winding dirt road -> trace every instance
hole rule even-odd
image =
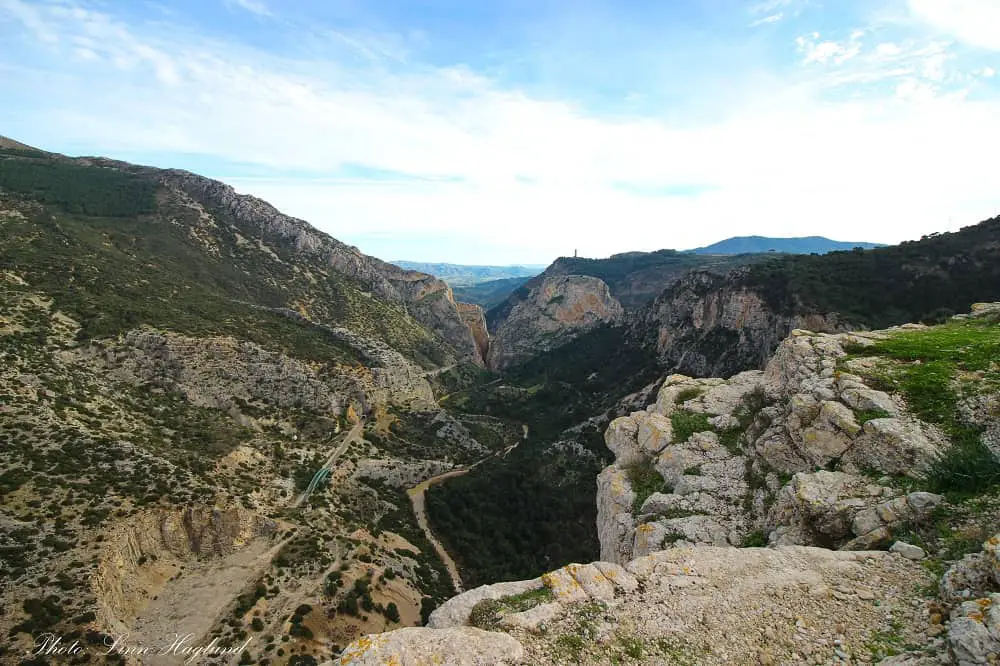
[[[451,478],[466,474],[472,467],[452,470],[428,479],[407,491],[419,526],[422,530],[434,548],[447,570],[456,593],[462,593],[464,589],[457,566],[453,559],[433,533],[429,525],[426,512],[425,495],[427,489],[436,484]]]
[[[450,555],[430,529],[426,508],[425,495],[427,490],[432,486],[443,482],[451,478],[463,475],[492,457],[506,458],[522,441],[517,441],[504,449],[482,459],[465,468],[454,469],[430,478],[407,490],[418,524],[444,564],[457,594],[462,593],[464,589],[458,567]],[[523,441],[527,440],[529,432],[528,425],[523,425]]]

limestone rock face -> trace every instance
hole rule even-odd
[[[634,493],[625,470],[617,465],[613,465],[606,468],[599,474],[597,482],[597,528],[601,551],[601,560],[620,564],[629,561],[632,557],[632,536],[635,525],[635,518],[633,512]]]
[[[434,629],[443,629],[463,626],[467,623],[472,610],[477,603],[489,599],[498,599],[508,596],[516,595],[543,587],[541,577],[526,581],[504,582],[479,587],[465,592],[450,599],[433,611],[428,620],[427,626]]]
[[[556,348],[602,324],[621,322],[624,315],[623,307],[611,294],[607,285],[600,279],[588,276],[567,275],[546,277],[533,287],[524,299],[515,304],[493,333],[488,359],[489,367],[498,370],[526,361],[541,352]]]
[[[423,666],[427,664],[447,664],[457,666],[486,666],[519,663],[524,656],[523,646],[514,638],[505,634],[485,631],[471,627],[456,627],[445,629],[419,628],[409,627],[386,633],[367,636],[357,640],[347,647],[336,664],[343,666],[382,666],[389,664],[404,666]]]
[[[873,632],[892,630],[910,644],[925,641],[926,618],[914,590],[933,578],[917,563],[886,552],[846,552],[804,547],[744,548],[699,546],[668,549],[635,559],[624,567],[602,562],[568,565],[541,578],[552,591],[553,600],[503,619],[493,636],[511,651],[499,653],[500,642],[491,644],[493,663],[573,665],[615,663],[623,639],[643,650],[639,663],[749,664],[760,663],[782,664],[799,662],[805,645],[811,650],[809,663],[834,663],[839,650],[865,657]],[[461,664],[481,654],[486,640],[479,631],[467,634],[467,645],[442,642],[441,631],[459,632],[470,628],[453,626],[447,629],[410,629],[367,637],[350,646],[340,663],[424,663]],[[578,651],[566,652],[567,636],[579,636]],[[455,599],[474,598],[475,589]]]
[[[490,340],[483,308],[479,305],[460,302],[456,302],[456,306],[459,314],[465,324],[471,332],[477,348],[480,361],[484,363],[488,355]]]
[[[226,337],[197,338],[149,330],[130,330],[117,343],[107,342],[82,350],[82,356],[110,371],[113,377],[137,384],[150,384],[183,394],[193,405],[229,410],[240,409],[237,400],[261,407],[302,407],[322,414],[341,415],[350,405],[361,411],[369,411],[380,405],[433,405],[433,393],[422,372],[397,352],[373,340],[367,340],[341,329],[341,339],[352,346],[371,366],[367,368],[347,365],[329,367],[321,372],[311,365],[276,352],[268,351],[253,343]]]
[[[183,562],[192,558],[221,558],[243,549],[258,539],[268,539],[277,533],[279,526],[277,522],[238,507],[226,508],[193,507],[183,510],[156,509],[144,512],[117,527],[106,540],[92,583],[104,623],[117,630],[123,630],[164,583],[154,570],[149,577],[139,571],[149,561],[161,567],[170,562]]]
[[[833,332],[847,329],[846,325],[832,315],[788,316],[772,311],[759,293],[741,286],[735,286],[732,280],[711,272],[692,271],[668,288],[644,311],[640,321],[634,323],[638,331],[650,331],[664,365],[680,368],[682,372],[700,376],[726,376],[748,368],[763,367],[772,351],[793,329],[800,328]]]
[[[992,594],[985,598],[964,602],[952,613],[948,636],[952,651],[959,666],[968,666],[997,663],[1000,659],[1000,594]]]
[[[942,455],[949,443],[940,433],[908,412],[898,398],[867,386],[860,376],[844,371],[838,364],[846,355],[843,345],[868,346],[889,332],[819,334],[796,329],[781,344],[763,371],[746,371],[727,379],[695,379],[678,373],[665,378],[654,403],[610,423],[604,439],[616,462],[598,477],[598,530],[603,558],[620,563],[676,544],[741,545],[749,536],[760,533],[773,545],[819,545],[832,548],[863,549],[889,546],[893,526],[927,517],[943,498],[929,493],[906,493],[875,483],[861,472],[919,476]],[[644,499],[640,507],[631,506],[635,499],[628,468],[648,464],[661,476],[664,490]],[[697,321],[735,316],[724,310],[699,313]],[[692,434],[678,432],[678,424],[696,424]]]

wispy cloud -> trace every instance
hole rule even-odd
[[[749,27],[756,27],[760,25],[775,23],[781,20],[784,16],[783,12],[778,12],[778,13],[766,16],[762,18],[756,20],[751,23]]]
[[[231,6],[235,6],[258,16],[264,17],[268,17],[272,15],[271,11],[265,3],[261,0],[226,0],[226,3]]]
[[[80,1],[77,5],[0,0],[0,31],[5,20],[18,28],[15,47],[0,58],[16,106],[0,110],[0,122],[46,148],[103,153],[197,169],[198,164],[363,249],[399,259],[409,242],[422,249],[419,258],[543,262],[576,249],[592,257],[632,249],[691,247],[748,230],[777,235],[814,233],[845,239],[894,241],[941,229],[951,214],[958,224],[992,213],[997,181],[987,157],[1000,150],[1000,105],[992,98],[969,100],[958,94],[970,84],[946,45],[842,28],[828,39],[810,30],[799,44],[788,44],[786,69],[707,118],[669,110],[626,115],[588,107],[550,88],[545,95],[456,60],[432,64],[391,34],[347,30],[342,25],[297,32],[310,48],[268,53],[228,37],[209,37],[183,26],[110,15]],[[59,128],[59,145],[47,144],[53,128]],[[30,63],[14,60],[11,52],[30,54]],[[713,82],[690,86],[692,96]]]

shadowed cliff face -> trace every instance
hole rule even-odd
[[[582,334],[603,324],[620,322],[625,314],[622,306],[611,294],[607,284],[595,277],[574,275],[570,276],[547,277],[532,287],[526,297],[515,305],[496,330],[490,348],[488,360],[490,368],[499,370],[528,360],[542,352],[557,348]]]
[[[821,332],[835,332],[849,329],[835,314],[782,314],[774,311],[760,294],[751,288],[740,285],[733,275],[725,277],[705,272],[692,272],[665,291],[633,321],[632,325],[655,349],[664,367],[695,376],[729,376],[745,370],[762,368],[780,342],[794,329],[800,328]]]
[[[459,313],[463,321],[472,333],[481,358],[484,362],[488,355],[490,344],[490,337],[487,328],[484,309],[481,306],[462,302],[456,302]]]

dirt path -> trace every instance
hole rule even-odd
[[[472,467],[453,470],[436,476],[421,483],[407,491],[419,526],[430,542],[445,566],[452,581],[456,594],[464,591],[462,581],[457,566],[452,558],[430,529],[427,517],[425,501],[426,490],[431,486],[451,478],[466,474]]]
[[[346,435],[341,443],[330,455],[317,473],[324,470],[331,471],[338,458],[344,453],[351,443],[362,441],[361,433],[365,423],[358,421]],[[293,508],[301,506],[308,498],[312,491],[308,489],[298,496],[292,505]]]
[[[463,475],[492,457],[505,458],[522,442],[516,441],[504,449],[482,459],[465,468],[455,469],[443,473],[426,480],[407,491],[419,526],[422,530],[446,567],[457,595],[465,590],[464,589],[456,563],[430,529],[426,508],[425,495],[427,490],[432,486],[443,482],[454,477]],[[528,426],[523,425],[523,439],[527,440],[529,431]]]

